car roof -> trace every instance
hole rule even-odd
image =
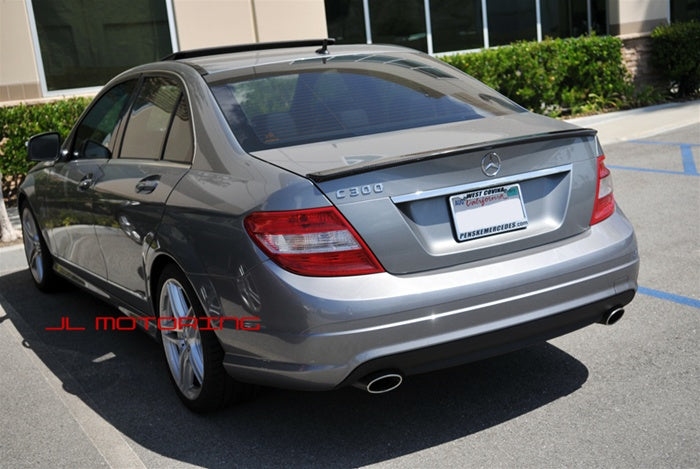
[[[162,60],[173,61],[190,65],[196,69],[203,75],[211,75],[275,63],[287,63],[306,60],[316,60],[325,58],[331,61],[334,56],[360,54],[358,55],[387,54],[397,54],[417,51],[399,46],[376,44],[335,45],[330,40],[324,50],[323,40],[311,40],[307,41],[293,41],[281,43],[262,43],[220,47],[208,49],[200,49],[175,53]]]

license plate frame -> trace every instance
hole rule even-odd
[[[518,183],[486,188],[453,195],[448,199],[457,241],[462,242],[528,228],[528,219],[520,186]]]

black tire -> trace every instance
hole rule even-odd
[[[169,331],[160,326],[159,336],[164,348],[164,353],[170,379],[174,386],[178,396],[187,407],[196,412],[208,412],[251,397],[255,390],[255,386],[245,383],[237,382],[227,374],[223,365],[224,352],[214,332],[192,327],[184,327],[179,330]],[[159,278],[156,302],[156,310],[160,318],[167,317],[204,317],[204,311],[194,291],[186,277],[176,266],[171,264],[165,267]],[[167,328],[173,327],[167,323],[162,323]]]
[[[22,234],[25,251],[30,273],[34,283],[41,291],[48,292],[57,291],[62,284],[61,280],[53,270],[53,258],[47,247],[38,224],[34,215],[28,206],[24,206],[21,210]]]

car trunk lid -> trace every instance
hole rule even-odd
[[[594,131],[582,129],[553,120],[529,114],[515,114],[469,122],[367,136],[351,139],[255,152],[256,156],[312,179],[355,228],[387,271],[397,275],[443,268],[510,254],[575,236],[588,228],[596,190],[596,157],[600,153]],[[478,209],[458,214],[460,201],[475,201]],[[492,158],[499,167],[496,173],[487,165]],[[523,213],[517,215],[519,205]]]

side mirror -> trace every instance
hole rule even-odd
[[[58,157],[60,148],[60,135],[56,132],[49,132],[32,136],[27,143],[28,157],[29,161],[35,161],[39,162],[44,161],[53,161]]]

